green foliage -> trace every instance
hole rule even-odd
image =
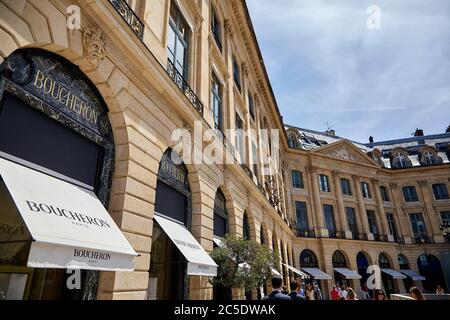
[[[218,265],[218,273],[216,277],[211,280],[213,285],[222,285],[228,288],[245,288],[246,291],[259,287],[269,279],[271,278],[272,274],[271,268],[278,268],[277,258],[279,260],[277,252],[274,253],[266,246],[261,245],[254,241],[249,241],[230,236],[227,236],[223,241],[223,246],[215,248],[210,254],[212,258]]]

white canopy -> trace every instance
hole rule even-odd
[[[0,174],[33,240],[28,257],[27,266],[38,268],[65,268],[116,271],[132,271],[134,267],[133,258],[137,255],[109,214],[95,195],[91,192],[61,180],[7,160],[0,158]]]
[[[303,268],[301,269],[310,275],[315,279],[320,280],[327,280],[332,279],[332,277],[318,268]]]
[[[335,271],[339,273],[345,277],[345,279],[361,279],[361,275],[360,275],[356,272],[350,269],[346,268],[334,268]]]
[[[381,268],[381,271],[385,273],[395,279],[403,279],[407,278],[406,276],[401,273],[398,272],[392,269],[386,268]]]
[[[404,270],[401,270],[401,272],[409,277],[414,281],[422,281],[427,279],[423,276],[419,274],[412,270],[408,269]]]
[[[155,213],[154,218],[160,226],[188,261],[187,272],[188,275],[210,276],[217,276],[217,265],[214,261],[202,247],[190,232],[186,228],[185,226],[161,216]]]
[[[293,272],[299,275],[303,278],[309,278],[309,275],[301,271],[294,267],[287,264],[282,263],[284,264],[283,265]]]

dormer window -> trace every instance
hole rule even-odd
[[[411,167],[412,165],[411,161],[408,156],[408,154],[406,151],[402,150],[394,150],[392,154],[392,167],[395,168],[404,168]]]
[[[434,150],[428,149],[423,152],[422,153],[420,160],[420,163],[423,165],[433,165],[437,164],[442,163],[442,159],[438,156]]]

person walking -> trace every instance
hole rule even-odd
[[[436,294],[439,295],[444,295],[445,293],[445,292],[441,286],[439,285],[438,285],[436,290]]]
[[[268,295],[263,298],[263,300],[293,300],[288,296],[282,293],[282,291],[283,285],[282,287],[283,282],[281,277],[272,277],[271,281],[272,285],[272,292]]]
[[[347,292],[347,296],[346,300],[358,300],[358,299],[354,290],[350,287],[345,291]]]
[[[340,294],[340,298],[346,300],[347,298],[348,293],[346,289],[345,285],[341,287]]]
[[[410,292],[411,297],[415,300],[425,300],[424,295],[423,297],[422,293],[419,288],[415,287],[411,287],[409,292]]]
[[[304,297],[300,295],[300,289],[298,284],[296,281],[292,281],[290,284],[291,290],[292,290],[290,294],[289,292],[289,296],[290,296],[292,300],[305,300],[305,298]]]
[[[306,296],[307,300],[315,300],[315,296],[313,286],[309,283],[307,286],[306,292]]]
[[[385,295],[384,291],[380,289],[376,289],[375,292],[374,296],[374,300],[387,300]]]
[[[339,300],[339,293],[337,289],[336,290],[336,286],[333,286],[332,291],[331,289],[330,294],[331,300]]]
[[[314,294],[315,300],[322,300],[323,298],[321,290],[317,284],[315,285],[314,286]]]

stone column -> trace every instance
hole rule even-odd
[[[394,242],[393,234],[392,236],[390,233],[389,226],[384,208],[382,196],[381,197],[380,185],[378,181],[373,179],[372,183],[374,190],[374,194],[377,205],[377,209],[380,222],[381,226],[381,231],[383,235],[387,235],[389,243],[390,242]]]
[[[418,182],[424,203],[426,212],[423,217],[425,218],[429,227],[428,230],[430,234],[433,238],[435,243],[444,243],[445,240],[440,229],[440,220],[438,214],[438,212],[434,209],[433,204],[433,195],[431,194],[431,190],[429,182],[425,180],[419,180]]]
[[[352,234],[348,227],[348,223],[346,218],[346,214],[343,200],[341,187],[340,180],[338,173],[335,171],[333,171],[334,189],[337,203],[338,219],[338,225],[339,231],[341,231],[345,232],[345,235],[346,239],[352,239]]]
[[[400,193],[397,183],[390,183],[390,187],[392,192],[393,197],[393,201],[395,205],[395,210],[397,217],[398,222],[399,221],[398,228],[399,226],[399,232],[405,244],[412,244],[411,236],[410,227],[409,229],[410,222],[407,216],[403,211],[402,207],[403,199]]]
[[[320,198],[319,181],[317,170],[317,168],[311,167],[311,179],[313,195],[314,210],[314,214],[316,223],[316,236],[321,237],[329,237],[328,231],[325,227],[323,211],[321,200]]]
[[[373,235],[370,231],[364,200],[361,189],[361,183],[360,178],[356,176],[352,176],[355,188],[355,191],[358,204],[360,220],[361,221],[362,231],[367,234],[368,240],[374,240],[374,236]]]

